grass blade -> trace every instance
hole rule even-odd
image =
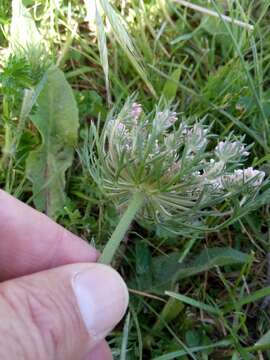
[[[105,14],[109,21],[113,31],[115,37],[118,43],[123,50],[126,55],[129,59],[134,68],[137,72],[146,85],[153,96],[157,96],[155,91],[147,76],[140,59],[140,56],[134,44],[127,31],[125,26],[124,26],[122,17],[118,14],[110,4],[108,0],[99,0],[101,6]]]
[[[200,309],[201,310],[217,315],[221,315],[221,311],[216,307],[205,304],[191,298],[184,295],[168,291],[166,291],[165,294],[178,300],[189,305]]]

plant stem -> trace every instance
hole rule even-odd
[[[105,247],[99,261],[101,263],[109,265],[111,263],[112,259],[126,233],[130,225],[136,214],[141,207],[144,200],[144,195],[140,192],[136,192],[133,196],[128,206],[119,223],[115,229],[111,237]]]

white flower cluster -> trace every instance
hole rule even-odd
[[[233,174],[225,175],[222,178],[222,182],[224,187],[228,188],[232,186],[242,186],[246,184],[256,187],[260,186],[264,180],[265,174],[263,171],[259,171],[254,169],[250,167],[246,169],[240,169],[234,170]]]
[[[226,141],[223,141],[219,142],[215,149],[215,155],[222,161],[227,162],[231,162],[238,161],[241,157],[250,155],[249,154],[249,153],[244,145],[241,141],[232,141],[234,142]]]
[[[177,120],[176,112],[171,111],[168,109],[164,110],[166,111],[161,111],[157,112],[156,116],[154,119],[154,124],[153,124],[159,132],[167,129],[174,125]]]
[[[138,120],[138,119],[142,113],[142,108],[141,104],[136,103],[135,101],[133,104],[132,102],[131,109],[131,115],[134,119],[135,121]]]
[[[200,182],[203,184],[212,186],[214,190],[220,191],[239,190],[243,190],[243,186],[246,186],[256,188],[260,186],[264,180],[265,174],[263,171],[259,171],[250,167],[246,169],[240,169],[234,170],[234,172],[230,174],[226,174],[215,178],[209,178],[199,175],[204,181]]]
[[[169,109],[157,109],[149,114],[145,114],[140,104],[129,99],[120,112],[109,119],[105,124],[100,138],[95,140],[98,144],[98,156],[92,155],[92,173],[97,182],[102,183],[106,192],[118,198],[123,205],[135,191],[143,192],[145,196],[145,207],[143,213],[148,213],[150,219],[162,213],[165,217],[176,216],[185,216],[196,209],[203,209],[218,203],[230,197],[251,195],[263,182],[265,176],[264,172],[251,168],[243,169],[239,168],[248,155],[248,148],[241,141],[230,136],[228,140],[220,141],[212,151],[207,149],[212,147],[209,140],[212,136],[210,132],[202,122],[196,122],[192,125],[178,119],[177,114]],[[92,134],[97,134],[96,127]]]
[[[193,127],[187,130],[186,140],[187,150],[187,154],[197,154],[205,150],[206,147],[208,142],[207,136],[208,132],[209,131],[200,125],[202,124],[196,123]]]
[[[265,172],[256,170],[251,167],[244,169],[238,169],[230,170],[229,164],[239,162],[243,159],[241,158],[248,156],[249,153],[243,143],[239,141],[220,141],[216,147],[214,153],[216,159],[212,158],[208,163],[206,169],[202,175],[200,175],[203,184],[208,184],[218,191],[225,191],[241,189],[244,185],[255,188],[261,185],[265,176]]]
[[[140,159],[152,161],[157,157],[162,158],[164,163],[168,165],[166,171],[167,178],[175,175],[185,167],[193,168],[188,162],[192,163],[195,156],[200,156],[204,153],[209,141],[208,130],[201,123],[197,122],[192,126],[188,126],[185,122],[182,122],[177,130],[169,132],[170,128],[175,125],[178,119],[177,114],[169,109],[161,111],[157,111],[152,122],[146,119],[142,119],[143,111],[141,104],[134,102],[124,107],[117,118],[109,121],[107,125],[109,129],[109,137],[111,144],[110,149],[117,148],[120,153],[124,151]],[[237,140],[232,141],[226,140],[218,143],[213,152],[213,157],[209,160],[202,158],[200,162],[196,162],[196,169],[191,175],[196,178],[196,186],[201,188],[208,186],[217,191],[225,191],[229,189],[240,187],[246,184],[256,187],[260,186],[264,178],[265,174],[261,171],[255,170],[251,167],[247,169],[237,169],[232,171],[227,167],[232,163],[239,162],[249,154],[246,147],[241,141]],[[187,180],[191,176],[183,171],[183,179]],[[185,159],[181,159],[179,151],[182,148]],[[145,163],[145,170],[150,167],[152,169],[151,163]],[[138,159],[134,159],[134,164],[138,164]]]

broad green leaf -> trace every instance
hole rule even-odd
[[[163,89],[163,92],[162,92],[165,99],[166,100],[169,102],[171,102],[175,99],[179,83],[180,76],[182,71],[182,66],[180,65],[177,69],[173,71],[170,77],[166,82]]]
[[[141,241],[137,241],[135,244],[136,254],[136,273],[140,275],[141,274],[149,273],[151,266],[151,253],[147,244],[146,243]]]
[[[221,247],[216,247],[204,250],[192,260],[190,257],[181,263],[179,263],[180,253],[176,252],[152,258],[151,270],[147,274],[143,274],[136,279],[141,290],[146,290],[158,293],[162,293],[166,290],[173,289],[175,282],[181,279],[187,278],[209,270],[215,266],[242,265],[250,260],[250,256],[244,253],[231,248]],[[151,284],[149,284],[149,277],[151,280]]]
[[[61,210],[65,202],[65,172],[71,166],[73,158],[74,148],[77,142],[77,134],[79,123],[77,106],[71,88],[67,82],[62,71],[53,66],[45,73],[46,82],[37,100],[37,113],[30,118],[41,134],[42,142],[39,148],[31,152],[27,160],[26,167],[27,176],[31,181],[33,185],[33,193],[35,206],[40,210],[45,212],[53,218],[57,217],[57,213]]]
[[[39,95],[43,88],[43,87],[46,80],[43,76],[43,78],[36,87],[35,89],[25,89],[24,91],[24,95],[22,103],[20,115],[16,133],[13,140],[12,148],[14,152],[14,157],[17,150],[18,144],[20,143],[21,137],[22,136],[26,121],[30,114],[32,109],[36,102]]]
[[[221,248],[215,247],[217,248],[212,248],[203,250],[194,260],[186,264],[184,268],[179,270],[177,274],[177,277],[182,279],[208,270],[216,266],[222,266],[238,264],[242,264],[246,263],[249,259],[249,255],[231,248]]]
[[[257,346],[268,345],[270,348],[270,329],[267,333],[262,336],[258,342],[257,341],[255,345]]]
[[[240,252],[231,248],[215,247],[216,248],[205,249],[197,256],[191,260],[187,260],[179,264],[179,253],[172,253],[167,256],[161,256],[153,259],[153,275],[158,287],[168,286],[178,280],[186,278],[207,271],[216,266],[220,266],[240,264],[246,263],[249,259],[249,255]]]
[[[36,26],[35,22],[27,8],[23,5],[22,0],[12,0],[12,18],[10,27],[9,42],[9,54],[18,58],[23,58],[30,67],[31,77],[35,84],[39,81],[49,66],[50,60],[47,54],[43,41],[43,39]]]
[[[33,51],[36,49],[39,49],[40,46],[41,36],[37,29],[36,25],[28,10],[24,6],[21,0],[12,0],[12,17],[10,29],[9,45],[13,54],[17,54],[18,52]]]
[[[262,336],[255,344],[255,345],[250,348],[250,350],[254,351],[265,350],[270,349],[270,330]]]

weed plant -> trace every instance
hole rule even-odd
[[[269,129],[270,99],[269,84],[270,10],[268,1],[136,0],[65,0],[53,1],[17,0],[9,1],[1,0],[0,5],[0,147],[1,151],[0,186],[27,203],[46,213],[61,224],[93,244],[103,253],[102,261],[113,265],[127,281],[131,295],[129,315],[108,338],[116,360],[153,359],[157,360],[186,359],[270,359],[269,304],[270,289],[269,268],[269,165],[270,133]]]

